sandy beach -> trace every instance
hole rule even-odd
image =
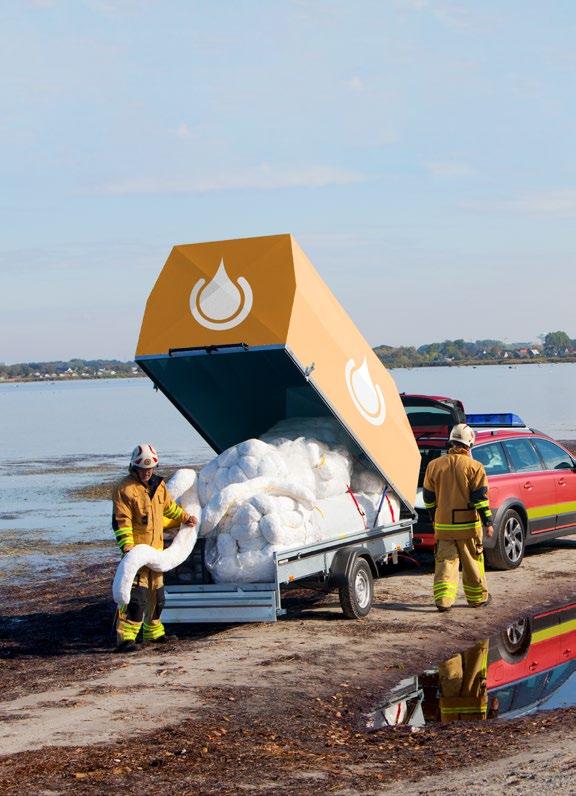
[[[421,672],[478,639],[487,637],[520,615],[575,599],[576,539],[564,538],[529,550],[520,570],[488,573],[494,603],[478,612],[465,607],[462,595],[452,612],[439,615],[431,604],[432,569],[429,561],[416,568],[408,563],[377,583],[375,604],[368,618],[358,621],[344,620],[335,594],[318,601],[304,594],[288,600],[289,616],[276,624],[232,626],[177,626],[180,639],[160,649],[147,645],[129,658],[113,653],[113,605],[109,592],[114,565],[81,567],[64,579],[0,589],[0,662],[3,686],[0,708],[0,790],[4,793],[136,793],[151,783],[168,793],[397,793],[431,793],[446,790],[446,775],[451,793],[497,793],[505,786],[512,793],[557,793],[559,784],[573,770],[576,709],[532,715],[519,720],[426,727],[416,732],[403,727],[367,735],[360,727],[361,714],[402,677]]]

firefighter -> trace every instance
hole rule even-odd
[[[440,664],[438,672],[439,676],[440,700],[439,699],[440,717],[441,722],[485,720],[489,717],[488,704],[487,681],[488,648],[489,642],[486,640]]]
[[[460,565],[462,569],[463,588],[469,607],[485,606],[489,600],[484,567],[483,544],[483,527],[488,537],[493,536],[492,515],[489,507],[487,478],[483,465],[472,458],[471,449],[475,439],[475,432],[467,424],[461,423],[453,427],[450,434],[450,447],[447,455],[432,460],[426,469],[423,494],[424,502],[430,514],[435,533],[435,554],[434,599],[438,611],[448,611],[456,599]]]
[[[123,555],[133,548],[135,544],[146,544],[158,549],[164,549],[163,530],[167,527],[174,527],[182,523],[193,526],[197,524],[197,519],[186,512],[172,500],[163,479],[154,472],[159,462],[156,450],[150,444],[139,444],[132,452],[128,475],[114,488],[113,501],[113,525],[116,541]],[[131,652],[137,649],[135,642],[141,628],[144,642],[165,643],[167,639],[160,617],[164,602],[163,575],[144,566],[139,570],[132,587],[129,605],[119,607],[116,629],[117,633],[117,652]]]

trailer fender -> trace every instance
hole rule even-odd
[[[343,548],[336,553],[330,569],[329,580],[329,584],[331,588],[339,588],[347,583],[352,569],[357,558],[365,558],[370,567],[373,577],[378,577],[378,573],[376,565],[370,552],[365,546],[357,546],[353,547]]]

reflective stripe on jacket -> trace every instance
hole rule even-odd
[[[190,517],[180,506],[173,501],[162,478],[154,475],[145,486],[136,476],[130,474],[115,487],[113,495],[113,505],[114,531],[118,545],[123,550],[126,545],[147,544],[157,549],[163,549],[163,530],[165,526],[165,518],[172,522],[184,522]]]
[[[488,482],[483,465],[470,457],[465,449],[454,447],[449,450],[447,455],[433,460],[428,466],[425,474],[423,496],[425,505],[432,515],[436,538],[450,540],[468,539],[481,535],[482,524],[490,525],[492,521],[488,498]]]

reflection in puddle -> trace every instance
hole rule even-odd
[[[386,699],[372,711],[363,716],[364,727],[369,731],[400,725],[419,727],[435,722],[474,721],[501,718],[511,719],[538,711],[565,707],[576,704],[576,604],[573,603],[527,617],[514,623],[492,638],[483,641],[441,663],[437,669],[427,671],[417,677],[405,678],[387,694]]]

